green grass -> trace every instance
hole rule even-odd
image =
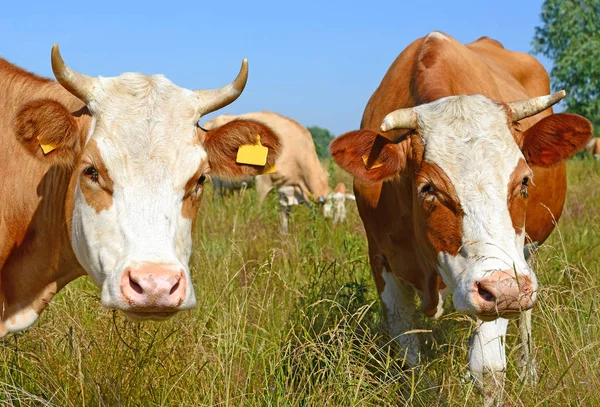
[[[198,217],[197,240],[191,266],[199,306],[164,323],[136,324],[99,305],[98,292],[88,278],[78,279],[57,295],[33,329],[0,340],[0,405],[105,406],[180,406],[184,405],[265,406],[433,406],[437,405],[468,406],[481,404],[472,383],[465,379],[468,339],[473,325],[469,318],[451,313],[435,321],[422,319],[420,338],[424,352],[422,367],[403,372],[399,352],[386,334],[366,255],[364,232],[354,204],[348,205],[348,222],[335,226],[308,207],[294,208],[290,236],[280,235],[277,201],[275,195],[260,209],[253,191],[220,202],[208,189]],[[560,225],[536,258],[536,271],[541,284],[539,305],[534,312],[534,336],[540,383],[533,388],[518,380],[516,366],[518,333],[516,321],[510,323],[507,341],[509,358],[505,402],[515,406],[600,406],[600,272],[597,261],[600,253],[600,167],[592,160],[569,161],[569,196]],[[349,182],[347,175],[331,170],[335,177]]]

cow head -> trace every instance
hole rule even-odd
[[[230,84],[221,89],[192,91],[178,87],[164,77],[127,73],[112,78],[90,77],[73,71],[63,61],[56,44],[52,51],[52,65],[55,76],[63,87],[87,104],[91,120],[88,131],[83,135],[71,114],[57,102],[48,101],[23,107],[17,117],[17,135],[25,145],[40,143],[54,148],[42,156],[39,144],[34,149],[45,159],[75,168],[71,181],[74,190],[71,236],[72,246],[79,262],[100,288],[102,305],[122,310],[133,319],[162,319],[180,310],[193,307],[196,301],[190,278],[189,261],[191,253],[194,222],[208,172],[227,179],[250,177],[273,165],[279,152],[279,139],[269,127],[253,121],[237,120],[212,131],[204,131],[197,125],[201,116],[233,102],[241,93],[247,81],[247,63],[245,59],[238,77]],[[269,149],[266,166],[242,165],[236,163],[237,150],[242,144],[256,144],[258,134],[262,145]],[[47,123],[36,123],[40,109],[48,113],[43,116]],[[47,127],[58,128],[51,132]]]
[[[495,102],[481,95],[448,97],[412,108],[398,110],[386,115],[380,130],[407,129],[397,140],[391,140],[373,131],[363,130],[348,133],[333,141],[330,150],[335,161],[362,182],[376,182],[394,178],[411,191],[411,196],[405,196],[411,209],[414,228],[414,244],[420,263],[438,271],[447,287],[453,290],[454,305],[459,312],[475,314],[484,319],[515,315],[521,310],[531,308],[536,302],[537,279],[524,258],[525,220],[529,188],[535,181],[530,165],[547,167],[558,163],[578,151],[591,135],[591,123],[578,115],[558,114],[545,117],[518,137],[513,124],[546,109],[564,96],[564,91],[550,96],[505,104]]]

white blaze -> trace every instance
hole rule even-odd
[[[162,76],[145,76],[138,74],[124,74],[116,78],[100,78],[101,89],[97,94],[97,98],[89,107],[95,119],[89,139],[94,139],[113,185],[112,203],[108,208],[98,212],[87,201],[81,190],[81,182],[92,182],[85,178],[79,178],[75,194],[72,242],[77,258],[101,290],[102,304],[111,307],[128,308],[128,303],[121,293],[120,280],[125,269],[147,263],[165,264],[184,271],[189,282],[190,278],[188,263],[192,248],[191,229],[192,221],[182,215],[182,201],[186,184],[201,167],[208,167],[206,153],[197,139],[198,102],[193,92],[176,86]],[[192,307],[195,303],[192,285],[188,282],[184,300],[179,309]],[[89,151],[84,150],[84,158]]]
[[[507,125],[507,118],[501,106],[481,95],[449,97],[418,107],[419,131],[425,145],[424,159],[439,166],[452,182],[464,214],[462,228],[462,246],[458,255],[454,256],[443,252],[438,254],[439,270],[446,285],[454,290],[454,304],[458,310],[469,311],[477,308],[473,302],[472,293],[475,282],[485,277],[490,271],[514,269],[521,275],[529,275],[535,283],[535,276],[531,272],[523,256],[524,235],[517,235],[513,226],[507,203],[508,189],[510,177],[519,162],[523,157]]]

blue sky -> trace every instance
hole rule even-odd
[[[192,89],[220,87],[230,82],[237,75],[242,57],[248,58],[250,70],[248,85],[239,100],[215,114],[270,110],[295,118],[306,126],[314,125],[329,128],[335,135],[358,128],[366,103],[394,59],[409,43],[433,30],[441,30],[466,43],[485,35],[499,40],[510,49],[529,53],[535,26],[540,24],[541,0],[470,1],[288,1],[188,1],[134,2],[109,0],[96,2],[43,1],[38,4],[30,2],[4,2],[0,16],[0,56],[42,76],[51,76],[50,49],[54,42],[59,43],[64,60],[74,69],[89,75],[113,76],[125,72],[162,73],[178,85]],[[548,70],[551,66],[548,60],[540,59]]]

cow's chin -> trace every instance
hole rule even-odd
[[[499,318],[512,319],[519,317],[521,313],[520,311],[503,311],[505,312],[495,313],[481,313],[475,314],[476,317],[481,320],[485,322],[488,322],[493,321]]]
[[[127,310],[121,310],[122,313],[130,320],[134,322],[153,321],[165,321],[173,316],[178,313],[178,311],[156,312],[147,312]]]

